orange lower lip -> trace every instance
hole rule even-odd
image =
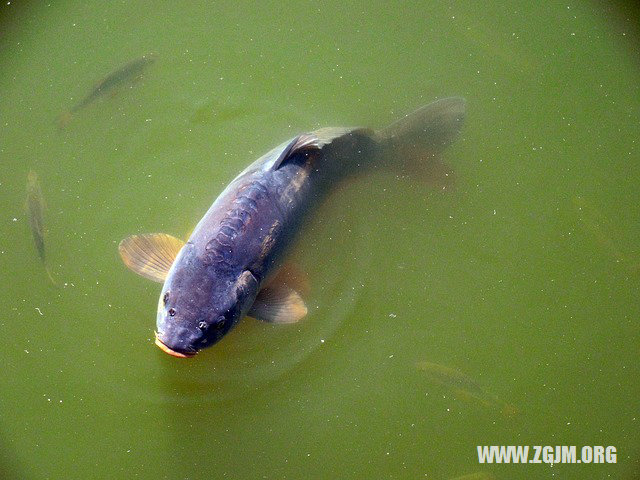
[[[170,348],[166,345],[158,338],[158,335],[156,331],[155,338],[155,343],[161,350],[170,355],[179,358],[188,358],[193,357],[196,353],[183,353],[175,351]]]

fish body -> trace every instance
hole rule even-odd
[[[71,119],[72,115],[87,106],[91,104],[103,96],[112,93],[118,88],[132,83],[141,77],[145,69],[154,62],[156,58],[154,54],[147,54],[131,61],[104,77],[93,89],[90,93],[85,96],[81,101],[76,104],[67,112],[62,115],[59,120],[59,124],[62,129]]]
[[[469,376],[453,368],[443,365],[426,361],[421,361],[416,364],[417,368],[426,373],[431,382],[450,390],[463,399],[471,399],[483,406],[488,408],[499,407],[505,416],[511,417],[517,414],[517,408],[509,403],[505,402],[486,389],[479,383]]]
[[[496,478],[492,473],[488,472],[478,472],[474,473],[468,474],[462,476],[456,477],[450,480],[495,480]]]
[[[640,261],[627,251],[623,251],[615,237],[615,227],[607,218],[602,211],[592,204],[583,196],[573,196],[572,202],[578,211],[580,221],[584,229],[591,234],[598,244],[616,263],[620,263],[626,267],[630,272],[636,274],[640,272]]]
[[[248,313],[262,287],[281,266],[284,257],[310,209],[318,204],[334,182],[348,174],[348,170],[353,167],[354,151],[368,152],[375,156],[376,142],[363,130],[339,131],[343,135],[336,139],[334,131],[328,132],[328,145],[316,144],[306,147],[295,147],[296,143],[317,139],[316,135],[298,137],[278,147],[259,159],[243,172],[224,190],[195,228],[189,240],[180,252],[167,276],[161,297],[166,299],[159,311],[157,325],[158,339],[174,351],[187,352],[196,351],[220,339],[239,319]],[[191,292],[191,301],[182,301],[178,292]],[[283,154],[287,155],[284,163],[276,168],[275,164]],[[297,315],[304,315],[307,309],[300,303]],[[340,168],[329,168],[341,158],[344,160]],[[207,324],[204,329],[193,329],[201,320]],[[287,297],[294,292],[281,292]],[[168,315],[169,309],[176,314]],[[206,322],[213,317],[214,323]]]
[[[438,364],[424,361],[417,364],[417,368],[425,372],[433,383],[452,389],[458,392],[464,392],[466,396],[482,400],[484,402],[497,400],[494,395],[487,392],[478,382],[467,375],[453,368]]]
[[[26,197],[26,207],[28,220],[36,248],[41,261],[44,263],[46,259],[45,245],[44,240],[45,233],[44,224],[44,213],[45,207],[41,188],[37,173],[34,171],[30,171],[27,178]]]
[[[44,200],[38,176],[35,171],[30,171],[27,177],[26,192],[26,200],[25,207],[30,227],[38,255],[44,266],[48,276],[52,283],[57,285],[47,265],[45,245],[45,236],[44,211],[46,206]]]
[[[331,190],[344,179],[376,169],[392,168],[398,163],[430,160],[455,138],[461,126],[464,113],[464,101],[456,97],[434,102],[380,131],[362,128],[326,128],[298,136],[278,146],[251,164],[233,180],[214,202],[174,258],[162,261],[151,251],[158,238],[170,242],[166,237],[136,236],[123,240],[119,249],[125,264],[141,275],[164,282],[158,306],[156,344],[170,355],[188,357],[217,342],[245,315],[277,323],[293,323],[308,313],[297,287],[280,275],[287,254],[303,223]]]

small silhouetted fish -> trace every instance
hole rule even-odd
[[[30,171],[27,178],[26,193],[26,209],[30,227],[37,251],[40,258],[51,281],[56,284],[46,263],[44,216],[45,204],[38,176],[35,171]]]
[[[420,370],[426,373],[431,382],[435,384],[451,390],[455,395],[463,399],[471,399],[477,402],[482,406],[491,408],[496,407],[500,408],[505,416],[514,416],[517,412],[516,407],[500,399],[495,395],[487,390],[476,381],[462,372],[447,366],[425,361],[416,362],[416,367]]]
[[[618,242],[614,240],[614,227],[601,211],[581,196],[574,196],[571,201],[578,210],[580,220],[584,229],[591,234],[601,248],[618,263],[622,264],[631,272],[637,274],[640,270],[640,260],[634,257],[621,249]]]
[[[450,479],[453,480],[495,480],[496,477],[491,473],[485,472],[477,472],[469,474],[468,474]]]
[[[155,61],[155,54],[146,54],[141,57],[131,61],[123,66],[104,77],[94,88],[94,89],[68,111],[61,115],[59,119],[59,127],[64,128],[69,122],[74,114],[78,111],[91,104],[105,95],[114,93],[117,89],[127,85],[130,85],[141,78],[146,68]]]
[[[225,103],[213,100],[202,103],[195,109],[189,120],[192,124],[212,124],[218,122],[227,122],[234,121],[256,112],[255,106],[249,107],[244,105],[236,104],[231,102]]]

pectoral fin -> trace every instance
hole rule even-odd
[[[299,294],[289,286],[283,283],[276,282],[272,282],[260,291],[247,315],[257,319],[273,323],[288,324],[297,322],[307,314],[307,307]]]
[[[150,234],[134,235],[128,237],[121,241],[118,248],[121,257],[125,265],[134,272],[150,280],[162,283],[165,279],[171,266],[179,252],[184,245],[183,241],[170,235],[161,233]]]

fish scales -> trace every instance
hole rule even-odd
[[[243,234],[254,219],[259,210],[259,204],[269,200],[268,195],[268,189],[258,180],[254,180],[246,185],[232,201],[230,210],[218,223],[217,229],[210,230],[211,239],[207,241],[205,248],[206,254],[206,263],[226,269],[232,269],[237,263],[234,259],[234,244],[237,238]],[[215,214],[210,216],[215,219]]]

